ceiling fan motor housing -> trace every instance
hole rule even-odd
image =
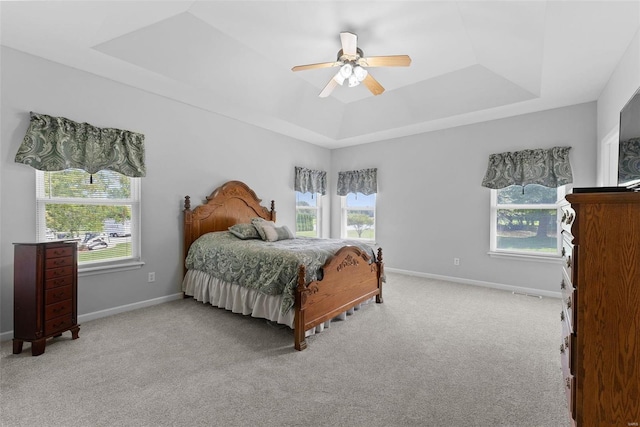
[[[356,55],[346,55],[343,53],[343,49],[339,49],[337,56],[337,61],[341,62],[350,61],[348,60],[355,61],[356,61],[363,57],[364,57],[363,51],[359,48],[356,48]]]

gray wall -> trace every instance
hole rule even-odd
[[[604,185],[617,185],[618,140],[620,112],[623,107],[640,87],[640,31],[637,32],[600,95],[597,102],[598,120],[598,183]]]
[[[620,111],[633,95],[640,86],[640,32],[638,32],[633,39],[607,83],[598,100],[598,140],[600,144],[607,134],[619,126]]]
[[[377,167],[379,192],[377,198],[377,243],[382,247],[387,266],[408,271],[450,277],[502,287],[513,286],[558,293],[560,269],[559,264],[489,257],[490,190],[481,186],[489,154],[532,148],[549,148],[555,146],[571,146],[570,157],[576,186],[594,186],[596,176],[596,103],[579,105],[364,145],[333,150],[331,154],[332,176],[337,176],[338,171]],[[340,203],[332,203],[332,235],[339,235]],[[460,266],[454,266],[453,257],[460,258]],[[331,192],[335,195],[335,183]]]
[[[297,165],[328,170],[330,194],[335,194],[337,171],[369,167],[379,167],[378,242],[383,246],[387,267],[487,284],[497,284],[557,292],[559,265],[489,257],[489,190],[479,186],[490,153],[536,147],[570,145],[576,185],[595,185],[596,103],[592,103],[332,151],[314,146],[58,64],[3,47],[1,51],[1,161],[0,182],[1,332],[12,330],[13,256],[12,242],[31,241],[35,238],[35,173],[31,168],[12,162],[28,124],[29,110],[104,126],[124,128],[146,134],[148,175],[142,181],[142,257],[145,265],[138,270],[79,277],[79,314],[86,315],[177,294],[181,276],[181,214],[183,197],[189,194],[194,205],[225,180],[239,179],[249,184],[264,201],[277,200],[278,222],[294,227],[293,167]],[[322,201],[331,214],[331,237],[339,236],[339,204],[333,195]],[[156,271],[156,283],[147,283],[147,272]],[[453,267],[453,256],[461,259],[461,266]]]
[[[105,127],[116,127],[144,133],[146,137],[147,176],[142,179],[142,258],[146,265],[138,270],[79,277],[79,311],[80,315],[180,293],[181,265],[181,213],[184,196],[191,195],[192,208],[225,181],[233,179],[242,180],[255,190],[265,205],[275,199],[279,223],[295,227],[295,198],[293,190],[293,172],[296,165],[327,170],[331,167],[329,150],[286,137],[99,77],[10,49],[2,46],[1,57],[1,199],[0,249],[1,263],[1,332],[12,331],[13,283],[13,242],[31,241],[35,240],[35,173],[31,167],[14,163],[13,159],[28,125],[30,110]],[[150,270],[156,272],[156,282],[147,284],[147,274]]]

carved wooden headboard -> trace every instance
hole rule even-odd
[[[213,191],[206,199],[206,203],[191,209],[190,197],[186,195],[184,206],[184,245],[183,262],[191,245],[198,237],[209,232],[220,231],[225,231],[231,226],[238,223],[249,223],[251,218],[259,217],[276,222],[275,204],[272,200],[270,210],[260,205],[261,200],[256,195],[247,185],[239,181],[229,181]]]

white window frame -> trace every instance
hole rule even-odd
[[[564,199],[567,190],[565,185],[557,188],[557,199],[556,203],[540,204],[497,204],[497,189],[490,189],[491,206],[490,217],[490,248],[489,255],[500,257],[507,257],[528,258],[534,260],[556,260],[560,258],[561,248],[562,250],[561,217],[562,211],[560,207],[560,202]],[[548,210],[555,209],[557,213],[556,219],[557,241],[556,253],[552,254],[502,249],[497,249],[497,213],[499,209],[533,209]]]
[[[44,172],[36,169],[36,237],[39,242],[47,241],[46,231],[45,208],[46,204],[72,204],[95,205],[131,205],[131,256],[102,261],[89,262],[78,264],[78,275],[89,275],[140,268],[145,263],[141,261],[141,212],[140,208],[141,202],[141,178],[130,177],[131,197],[126,199],[112,199],[68,198],[58,198],[50,199],[45,197],[44,188]]]
[[[618,172],[619,140],[619,127],[615,126],[602,140],[599,146],[599,167],[597,181],[599,186],[618,186]]]
[[[295,232],[296,236],[298,235],[297,224],[297,217],[299,210],[315,211],[316,217],[316,237],[320,238],[322,235],[322,223],[323,221],[322,216],[323,212],[322,205],[322,195],[319,193],[314,193],[313,197],[316,201],[316,206],[297,206],[297,198],[299,193],[302,194],[301,192],[295,190],[296,202],[296,227]]]
[[[377,193],[372,194],[375,198],[374,205],[371,207],[365,207],[361,206],[353,207],[347,207],[347,196],[340,196],[341,200],[341,238],[346,239],[359,240],[367,242],[375,242],[377,234],[376,231],[377,220],[376,222],[377,214],[376,212],[377,198],[378,200]],[[363,210],[373,210],[374,222],[372,227],[373,233],[373,239],[353,237],[348,237],[347,220],[348,213],[351,211],[360,211]]]

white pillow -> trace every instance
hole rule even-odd
[[[293,234],[285,224],[285,226],[277,227],[274,222],[265,220],[261,218],[253,218],[251,221],[254,226],[258,232],[262,240],[271,242],[281,240],[290,239],[295,238]]]

